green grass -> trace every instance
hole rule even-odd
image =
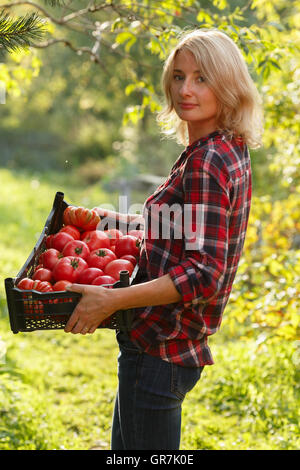
[[[110,196],[104,193],[99,184],[88,188],[71,187],[70,182],[65,183],[62,175],[41,176],[36,174],[14,173],[0,169],[1,186],[0,209],[0,338],[8,350],[2,355],[0,342],[0,449],[20,450],[25,449],[88,449],[97,443],[99,448],[109,449],[112,413],[117,382],[117,359],[118,351],[114,332],[109,330],[98,330],[92,335],[85,336],[66,334],[62,331],[38,331],[14,335],[10,330],[5,300],[3,278],[16,275],[31,251],[47,217],[57,190],[64,190],[66,201],[91,207],[101,202],[111,202]],[[183,406],[182,438],[181,449],[199,449],[300,449],[299,425],[299,354],[294,343],[283,341],[268,346],[253,338],[246,341],[239,339],[242,333],[237,330],[233,336],[228,334],[225,313],[224,327],[211,341],[215,364],[205,368],[200,381],[186,399]]]

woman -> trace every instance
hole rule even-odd
[[[205,365],[214,364],[207,338],[219,329],[223,312],[229,297],[244,243],[250,207],[251,191],[251,171],[248,147],[258,147],[260,143],[260,99],[239,49],[223,32],[196,30],[183,36],[166,61],[163,73],[163,88],[167,104],[158,118],[166,123],[168,133],[171,128],[186,147],[174,164],[166,181],[147,200],[144,207],[145,235],[140,257],[138,274],[130,287],[112,290],[91,286],[70,285],[70,290],[83,293],[82,299],[66,326],[66,332],[86,334],[93,333],[101,321],[120,309],[135,309],[135,317],[129,339],[120,332],[117,336],[120,345],[119,366],[119,387],[115,407],[112,435],[112,449],[180,449],[181,406],[185,396],[196,384]],[[135,217],[128,215],[127,222]],[[99,208],[100,215],[106,214]]]

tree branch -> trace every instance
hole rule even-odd
[[[30,46],[32,40],[41,40],[44,32],[43,24],[38,16],[36,12],[24,16],[16,19],[11,18],[8,14],[2,11],[0,15],[0,48],[9,51],[13,51]]]
[[[38,48],[44,48],[49,47],[57,43],[62,43],[69,48],[79,55],[85,53],[90,55],[92,61],[101,65],[104,70],[108,73],[108,72],[104,64],[96,53],[91,48],[87,47],[77,47],[72,44],[68,39],[62,39],[64,38],[58,39],[52,39],[36,44],[31,44],[31,47]],[[112,48],[111,44],[108,43],[101,38],[101,44],[108,48],[112,50],[113,53],[118,55],[123,58],[129,60],[134,61],[134,58],[128,54],[123,53],[117,50]],[[139,66],[150,69],[156,68],[160,68],[160,66],[151,65],[139,62]]]
[[[50,39],[50,40],[42,42],[38,44],[31,44],[32,47],[37,48],[45,48],[53,45],[58,43],[62,43],[66,46],[73,50],[76,54],[81,55],[84,53],[89,54],[92,61],[101,65],[103,69],[107,72],[107,71],[104,64],[99,57],[91,48],[87,47],[77,47],[72,44],[68,39]]]
[[[18,1],[9,3],[2,5],[2,8],[7,9],[23,5],[28,5],[38,10],[46,17],[54,23],[60,25],[64,25],[78,17],[86,15],[88,13],[94,13],[96,12],[112,6],[112,3],[103,4],[99,5],[95,5],[89,6],[83,9],[79,10],[60,18],[60,19],[54,17],[43,7],[39,5],[34,2],[27,0],[29,1]]]
[[[4,9],[8,9],[24,5],[28,5],[31,6],[42,13],[45,16],[50,19],[53,23],[60,24],[64,24],[61,20],[54,18],[46,9],[32,1],[15,1],[17,2],[13,2],[2,5],[3,10]]]

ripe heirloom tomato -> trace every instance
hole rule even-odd
[[[94,267],[90,267],[86,269],[78,276],[77,283],[82,284],[92,284],[93,280],[98,277],[104,274],[102,270],[98,268]]]
[[[124,259],[129,261],[135,266],[137,264],[137,260],[135,256],[131,255],[124,255],[119,259]]]
[[[53,291],[65,291],[67,285],[70,285],[70,281],[66,280],[59,280],[61,281],[57,281],[53,286]]]
[[[33,286],[33,289],[36,290],[40,292],[49,292],[53,291],[53,289],[51,283],[47,281],[41,281],[37,280],[33,282],[38,283]]]
[[[16,287],[22,290],[31,290],[33,289],[34,281],[32,279],[24,277],[21,281],[20,280]]]
[[[50,248],[42,253],[40,260],[42,263],[44,268],[51,270],[53,270],[54,267],[58,260],[62,258],[63,256],[59,251],[53,248]]]
[[[81,272],[88,267],[87,263],[83,258],[77,257],[68,256],[60,259],[56,264],[53,270],[53,276],[55,281],[63,280],[67,280],[71,283],[76,282]]]
[[[120,278],[120,273],[122,270],[126,270],[129,272],[129,276],[131,276],[132,272],[133,272],[134,268],[133,264],[129,261],[124,259],[116,259],[107,264],[104,268],[104,273],[107,275],[111,276],[117,280],[121,279]]]
[[[39,269],[43,268],[44,267],[42,263],[38,264],[34,269],[34,273],[35,272]]]
[[[52,242],[54,234],[49,235],[47,236],[45,241],[46,245],[46,249],[47,247],[48,249],[52,247]]]
[[[125,255],[132,255],[136,257],[139,257],[140,253],[140,241],[138,238],[131,235],[124,235],[124,236],[116,241],[115,249],[115,253],[118,258],[120,258]]]
[[[60,252],[62,252],[65,246],[69,241],[73,241],[74,239],[71,235],[65,232],[58,232],[53,236],[51,244],[51,247],[54,248]]]
[[[63,216],[63,221],[65,225],[73,225],[85,231],[90,230],[95,230],[97,226],[100,221],[100,218],[98,214],[95,210],[86,208],[79,206],[80,207],[72,206],[68,206],[65,210]]]
[[[45,268],[41,268],[37,270],[36,270],[33,275],[32,278],[34,280],[47,281],[51,283],[53,279],[52,272],[51,270]]]
[[[89,256],[86,260],[90,268],[91,267],[95,267],[100,269],[104,269],[104,268],[107,264],[113,260],[117,259],[116,255],[110,249],[106,248],[101,248],[91,252]]]
[[[53,290],[52,287],[51,283],[47,281],[35,280],[27,278],[23,278],[17,285],[18,288],[22,290],[34,290],[42,292],[49,292]]]
[[[85,259],[89,256],[90,252],[90,250],[86,243],[80,240],[72,240],[67,243],[64,248],[62,252],[63,256],[77,256],[82,258]]]
[[[110,241],[110,245],[113,246],[115,245],[117,239],[122,238],[124,234],[120,230],[112,228],[113,229],[104,230],[104,233],[109,237]]]
[[[108,284],[107,285],[111,286],[116,282],[118,282],[112,276],[106,275],[102,275],[97,277],[92,281],[92,285],[99,285],[97,286],[104,285]]]
[[[79,229],[72,225],[65,225],[58,231],[60,232],[64,232],[70,234],[75,240],[79,240],[81,235]]]
[[[103,232],[105,231],[96,230],[92,230],[94,231],[88,231],[84,232],[81,236],[81,240],[85,242],[91,251],[93,251],[100,248],[110,248],[110,240],[108,236]]]

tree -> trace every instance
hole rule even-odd
[[[273,170],[282,173],[284,184],[289,185],[299,179],[295,157],[299,161],[299,121],[297,107],[299,96],[299,80],[298,73],[300,49],[296,26],[300,8],[298,1],[252,0],[242,6],[235,0],[216,0],[212,2],[192,0],[123,0],[80,1],[45,0],[40,2],[22,1],[10,2],[3,5],[3,12],[0,18],[0,46],[8,51],[26,47],[37,50],[64,46],[74,52],[83,62],[93,63],[102,76],[114,81],[115,87],[123,89],[131,104],[125,101],[124,123],[145,124],[149,115],[160,108],[160,76],[162,61],[182,30],[198,27],[222,29],[233,38],[242,49],[248,64],[265,100],[266,122],[265,147],[271,149],[268,153]],[[15,9],[28,14],[15,19],[9,17],[7,12]],[[284,169],[282,163],[282,153],[276,151],[280,148],[284,149],[287,141],[293,146],[285,154]],[[123,73],[116,74],[122,67]],[[293,155],[292,160],[287,154]],[[279,94],[284,90],[284,96]]]

